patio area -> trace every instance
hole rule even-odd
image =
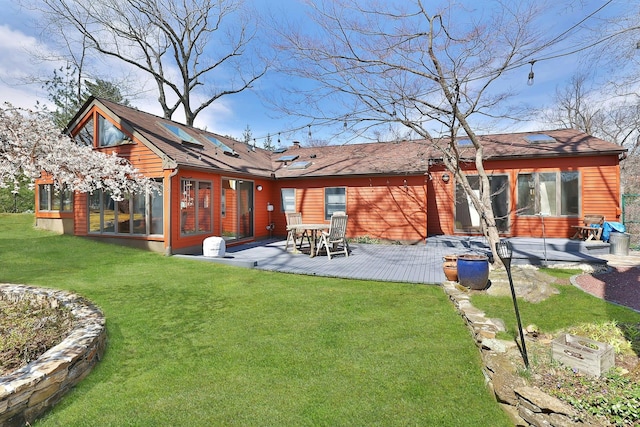
[[[416,245],[399,245],[350,243],[351,252],[349,257],[335,256],[330,260],[323,254],[312,258],[307,254],[285,251],[286,241],[281,239],[263,240],[226,248],[225,257],[205,257],[200,254],[174,256],[264,270],[298,274],[382,281],[430,284],[439,284],[446,280],[442,268],[442,256],[454,254],[491,254],[485,239],[479,237],[459,236],[434,236],[427,239],[426,244]],[[513,264],[549,265],[558,263],[565,264],[604,264],[608,261],[600,256],[609,254],[609,244],[601,242],[586,242],[567,239],[551,239],[511,238],[514,253]]]

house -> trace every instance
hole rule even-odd
[[[144,174],[162,184],[162,193],[134,194],[121,201],[114,201],[100,190],[90,194],[58,192],[44,180],[38,182],[36,194],[36,221],[38,227],[168,253],[192,253],[201,250],[203,240],[210,236],[223,236],[227,245],[274,236],[286,236],[285,211],[301,211],[306,223],[327,222],[334,211],[345,211],[350,215],[347,235],[410,243],[422,242],[431,235],[478,234],[479,217],[460,188],[442,165],[439,153],[429,141],[409,141],[317,147],[304,147],[295,142],[289,147],[272,152],[203,130],[187,126],[102,99],[90,98],[69,124],[68,131],[80,143],[93,145],[97,151],[114,152],[127,159]],[[498,229],[502,235],[541,237],[544,229],[545,237],[571,237],[571,225],[579,225],[584,214],[599,213],[612,222],[620,218],[620,163],[626,152],[624,148],[572,129],[481,136],[486,155],[485,168],[490,175]],[[459,139],[458,150],[471,158],[473,149],[468,140]],[[463,165],[469,175],[474,175],[473,161]]]

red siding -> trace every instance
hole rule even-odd
[[[538,216],[517,216],[515,210],[517,173],[565,171],[579,170],[581,182],[581,214],[575,217],[544,217],[544,233],[546,237],[569,237],[574,233],[570,225],[579,225],[585,214],[603,214],[608,221],[619,221],[620,211],[620,188],[618,159],[614,156],[591,157],[514,160],[506,161],[487,161],[484,166],[489,174],[508,173],[511,188],[510,197],[510,235],[515,236],[542,237],[542,219]],[[453,194],[455,187],[452,179],[447,186],[441,181],[442,171],[432,171],[433,180],[429,184],[430,196],[429,201],[428,230],[429,234],[454,234],[453,220],[454,216]]]
[[[127,132],[117,123],[112,121],[115,126],[124,131],[132,138],[133,144],[128,144],[97,149],[103,152],[108,153],[116,152],[120,156],[126,159],[143,174],[148,177],[159,179],[163,177],[164,172],[163,170],[162,159],[151,150]],[[85,236],[88,234],[88,224],[87,195],[76,193],[74,197],[74,235]],[[80,129],[92,116],[94,119],[94,135],[97,135],[97,119],[94,113],[99,113],[108,120],[111,120],[108,115],[95,106],[91,111],[79,124],[77,129]],[[135,239],[145,239],[144,237],[136,236]],[[148,240],[159,240],[156,238],[148,238]],[[126,238],[126,236],[118,236],[118,238]],[[165,199],[168,199],[167,194],[165,191]]]
[[[304,223],[325,223],[324,189],[328,187],[346,187],[346,212],[349,216],[347,231],[348,237],[368,237],[392,241],[415,242],[422,241],[426,236],[426,225],[427,221],[425,176],[413,176],[308,179],[282,182],[277,187],[277,204],[275,204],[276,220],[276,235],[286,235],[286,220],[281,208],[280,188],[296,188],[296,210],[302,213]]]
[[[347,235],[351,237],[370,237],[389,241],[418,242],[433,234],[454,234],[454,180],[443,182],[443,168],[433,167],[428,175],[306,178],[271,180],[241,176],[223,175],[228,178],[254,180],[254,238],[286,235],[286,221],[281,206],[281,188],[296,188],[296,210],[302,213],[304,222],[313,223],[329,223],[325,218],[324,193],[326,187],[346,187],[346,211],[349,216]],[[175,171],[163,169],[162,159],[151,149],[145,146],[132,135],[133,143],[99,149],[108,153],[115,152],[127,159],[146,176],[158,179],[164,178],[165,187],[164,202],[164,245],[173,251],[201,245],[205,237],[221,235],[224,221],[226,230],[233,230],[236,224],[236,212],[235,199],[227,199],[225,219],[221,214],[222,175],[202,171],[180,170],[176,176],[171,176]],[[515,210],[517,173],[576,170],[580,172],[581,194],[580,216],[572,217],[544,217],[546,237],[568,237],[572,234],[571,225],[579,225],[585,214],[603,214],[608,221],[620,221],[620,197],[619,164],[616,155],[605,156],[485,161],[486,172],[508,175],[511,188],[510,197],[510,235],[542,237],[542,222],[539,216],[517,216]],[[180,186],[182,178],[212,182],[211,201],[212,229],[210,233],[180,236]],[[74,201],[74,230],[76,235],[86,235],[88,229],[87,194],[76,194]],[[109,115],[95,108],[84,118],[99,112],[110,121]],[[35,212],[42,219],[55,214]],[[157,238],[135,236],[135,239],[158,240]],[[275,208],[271,213],[266,209],[269,203]],[[271,222],[276,226],[272,232],[267,228]],[[263,187],[262,191],[256,190],[259,185]]]
[[[148,177],[157,178],[162,177],[163,171],[162,159],[150,149],[140,142],[134,136],[129,134],[117,123],[110,120],[109,116],[96,107],[94,110],[100,114],[121,130],[129,135],[135,143],[102,148],[97,149],[107,153],[116,152],[120,156],[126,159],[143,174]],[[93,134],[97,136],[97,129]],[[97,127],[97,118],[94,123]]]
[[[86,193],[74,193],[74,235],[85,236],[88,234],[88,198]]]

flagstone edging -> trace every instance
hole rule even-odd
[[[525,366],[519,366],[513,362],[514,357],[509,356],[510,352],[520,352],[515,342],[496,339],[497,333],[505,330],[503,322],[499,319],[490,319],[486,317],[484,312],[472,306],[470,299],[470,290],[454,282],[446,281],[441,284],[444,290],[464,320],[470,330],[481,353],[483,364],[483,371],[487,385],[501,406],[509,415],[516,426],[538,426],[562,427],[591,425],[588,420],[580,419],[579,414],[569,405],[535,387],[528,386],[526,382],[517,372]]]
[[[104,354],[107,341],[104,315],[97,307],[82,297],[68,292],[31,286],[8,284],[0,284],[0,299],[19,301],[26,298],[31,298],[48,303],[53,307],[63,306],[69,309],[74,317],[75,325],[71,333],[61,343],[50,349],[36,360],[6,376],[0,377],[0,426],[8,427],[28,425],[56,404],[68,391],[85,377]]]

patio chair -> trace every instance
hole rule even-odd
[[[294,249],[301,249],[304,238],[306,238],[310,246],[311,244],[310,238],[308,235],[306,230],[292,229],[288,229],[287,241],[286,242],[285,250],[288,250],[290,240],[291,241]],[[298,212],[293,213],[286,213],[287,227],[293,225],[297,225],[302,224],[302,214]]]
[[[584,216],[583,225],[579,226],[572,226],[575,232],[571,239],[592,240],[601,240],[604,223],[604,215],[596,214],[588,214]]]
[[[328,232],[322,232],[319,241],[316,253],[317,253],[324,247],[326,250],[328,259],[330,260],[334,254],[344,253],[347,258],[349,255],[349,246],[346,237],[346,231],[348,215],[342,214],[336,215],[335,213],[331,218],[330,226]]]

